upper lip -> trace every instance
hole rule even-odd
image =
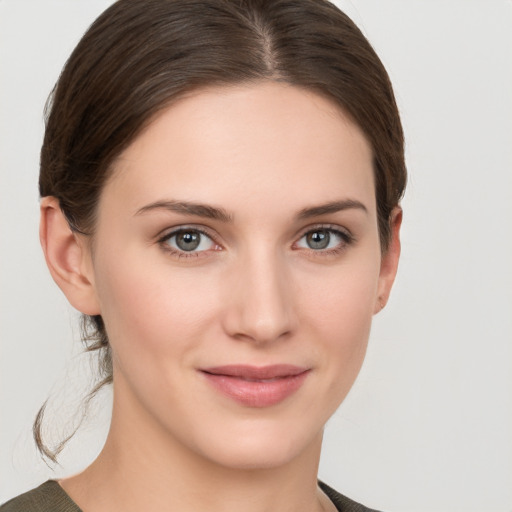
[[[309,368],[286,364],[276,364],[274,365],[263,366],[241,365],[226,365],[213,367],[203,368],[200,370],[208,374],[259,380],[289,377],[295,376],[305,372]]]

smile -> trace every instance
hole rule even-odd
[[[311,369],[290,365],[274,365],[262,367],[257,367],[245,365],[230,365],[208,368],[200,370],[212,387],[241,405],[248,407],[261,408],[278,404],[296,392],[301,387],[309,373]]]

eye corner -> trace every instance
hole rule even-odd
[[[354,244],[356,240],[353,234],[347,229],[339,226],[327,225],[317,225],[315,226],[310,226],[306,229],[302,231],[298,239],[291,247],[296,250],[305,250],[312,254],[323,256],[335,255],[345,250],[350,246]],[[307,239],[314,235],[318,235],[317,240]]]
[[[179,259],[205,257],[209,256],[211,252],[221,251],[222,247],[211,233],[202,227],[192,226],[179,226],[165,230],[157,239],[157,244],[168,254]]]

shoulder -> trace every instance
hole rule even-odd
[[[64,491],[55,480],[50,480],[32,490],[12,499],[0,506],[0,512],[81,512],[78,507]]]
[[[339,512],[379,512],[375,510],[368,508],[361,504],[360,504],[341,494],[321,481],[319,481],[319,486],[335,505]]]

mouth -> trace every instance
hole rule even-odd
[[[261,367],[246,365],[230,365],[200,369],[206,380],[214,389],[243,406],[256,408],[269,407],[283,401],[298,391],[310,373],[310,369],[293,365],[281,364]]]

